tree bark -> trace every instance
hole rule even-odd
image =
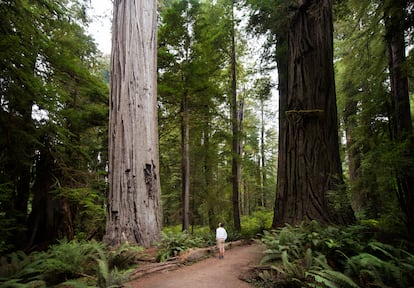
[[[288,136],[287,121],[285,111],[287,111],[288,85],[288,73],[287,48],[288,44],[287,37],[287,31],[284,35],[280,35],[277,40],[278,44],[276,49],[276,53],[275,57],[277,62],[278,72],[279,109],[279,123],[278,152],[277,182],[274,214],[272,223],[272,227],[278,227],[278,214],[276,211],[277,203],[279,199],[277,191],[287,186],[287,174],[285,170],[286,165],[287,147],[286,140]]]
[[[261,177],[260,176],[261,185],[260,183],[261,197],[261,206],[263,207],[267,207],[267,198],[266,191],[267,186],[265,164],[266,164],[265,157],[265,134],[264,113],[264,100],[262,97],[260,100],[261,126],[260,131],[260,161],[261,163],[259,164]]]
[[[117,246],[126,242],[138,244],[147,247],[159,238],[162,222],[160,198],[157,110],[156,56],[157,50],[156,39],[157,35],[156,28],[157,19],[156,6],[156,0],[115,0],[112,31],[111,80],[109,140],[109,183],[108,216],[104,240],[112,246]]]
[[[273,226],[277,227],[286,223],[297,224],[303,221],[317,220],[322,223],[344,223],[351,218],[349,206],[343,207],[338,212],[334,208],[334,198],[339,197],[340,186],[342,182],[342,172],[339,154],[336,99],[335,91],[333,65],[333,46],[332,5],[331,0],[301,0],[292,9],[288,34],[288,90],[286,102],[282,103],[280,119],[280,132],[277,193]]]
[[[182,211],[183,215],[182,224],[182,230],[189,232],[189,218],[190,186],[190,144],[189,121],[188,93],[186,88],[182,101],[182,123],[181,121],[182,129],[181,127],[182,133],[182,171]]]
[[[237,97],[236,58],[235,35],[234,10],[233,3],[231,8],[232,18],[232,27],[231,36],[232,40],[231,49],[231,60],[232,82],[232,97],[231,101],[232,117],[232,188],[233,216],[234,227],[235,231],[241,231],[240,216],[239,198],[240,192],[241,170],[240,164],[241,165],[240,133],[239,124]]]

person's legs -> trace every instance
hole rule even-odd
[[[222,259],[224,256],[224,239],[219,239],[217,240],[217,244],[219,251],[219,259]]]
[[[221,246],[220,239],[218,239],[216,240],[216,244],[218,251],[218,256],[220,260],[221,257]]]

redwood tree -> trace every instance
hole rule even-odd
[[[241,177],[241,151],[242,147],[241,140],[241,131],[240,129],[241,121],[239,121],[239,113],[241,113],[238,108],[237,93],[237,74],[236,67],[237,67],[235,35],[234,1],[230,7],[231,11],[231,18],[232,22],[231,33],[231,94],[231,109],[232,131],[232,191],[233,213],[233,221],[235,231],[241,231],[240,214],[240,205],[239,201]]]
[[[279,154],[277,191],[273,226],[279,226],[285,223],[296,224],[302,221],[317,220],[322,223],[343,223],[351,218],[350,207],[341,196],[342,172],[339,151],[337,114],[333,64],[333,45],[332,0],[301,0],[292,5],[289,21],[288,40],[288,87],[287,100],[285,109],[280,111],[281,117],[285,117],[284,125],[280,127],[280,141]],[[346,203],[343,208],[335,209],[334,204]]]
[[[109,149],[109,185],[108,216],[105,239],[108,244],[116,246],[126,242],[147,246],[159,238],[161,226],[161,217],[158,142],[157,113],[156,60],[157,47],[156,42],[157,37],[156,30],[157,17],[155,0],[115,0],[114,5],[111,63]]]
[[[390,73],[390,90],[393,107],[392,119],[393,129],[393,139],[396,145],[401,147],[399,153],[400,158],[396,165],[397,195],[401,208],[405,215],[407,228],[411,237],[414,238],[414,213],[412,208],[414,203],[414,172],[412,165],[414,158],[414,142],[412,134],[412,123],[410,105],[408,78],[404,67],[406,60],[405,30],[411,28],[405,20],[407,17],[407,10],[412,9],[412,5],[406,0],[400,0],[396,1],[384,1],[384,20],[386,33],[385,37],[387,45],[388,55],[388,61]]]

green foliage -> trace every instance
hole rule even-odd
[[[164,219],[167,225],[173,225],[181,222],[180,204],[182,180],[181,175],[181,160],[183,156],[180,143],[182,118],[182,104],[185,98],[189,108],[190,128],[190,163],[191,177],[190,181],[191,199],[191,214],[197,224],[205,223],[204,219],[208,218],[211,225],[217,225],[213,215],[220,215],[227,211],[228,201],[222,201],[229,197],[223,195],[229,172],[227,146],[229,142],[228,121],[222,107],[226,100],[225,91],[228,86],[227,75],[228,53],[230,43],[228,26],[229,18],[221,4],[214,4],[209,1],[195,1],[182,0],[178,1],[166,2],[160,8],[160,25],[158,31],[159,47],[158,51],[159,79],[159,99],[161,108],[159,112],[160,150],[160,175],[163,197]]]
[[[191,222],[197,225],[209,225],[213,230],[218,222],[230,223],[232,218],[231,183],[231,124],[228,104],[231,87],[231,28],[233,24],[231,17],[232,1],[181,1],[165,1],[160,4],[160,23],[158,31],[158,68],[159,116],[160,146],[160,174],[165,225],[174,225],[181,222],[181,195],[182,185],[181,160],[183,156],[181,150],[182,118],[184,98],[189,108],[189,135],[191,175],[190,180],[190,212]],[[272,202],[275,182],[274,174],[276,165],[272,162],[276,152],[274,148],[277,142],[274,135],[269,136],[268,124],[263,132],[268,143],[263,144],[263,155],[259,156],[260,120],[256,112],[258,108],[258,93],[264,102],[270,95],[270,84],[264,78],[260,87],[244,92],[244,129],[242,137],[246,144],[243,156],[243,185],[247,194],[242,213],[249,213],[254,211],[259,203],[260,193],[265,195],[267,206]],[[248,87],[243,61],[241,54],[245,52],[243,34],[236,30],[237,58],[237,80],[241,87]],[[241,234],[253,235],[261,231],[254,231],[255,223],[247,223],[245,231]],[[268,181],[262,184],[258,174],[260,169],[262,174],[266,173]],[[268,165],[264,167],[256,160],[264,157]],[[241,235],[234,235],[235,240]]]
[[[269,263],[273,269],[260,277],[267,283],[272,279],[273,283],[290,287],[400,287],[407,287],[413,283],[414,256],[405,249],[404,241],[395,246],[375,240],[375,236],[381,235],[378,230],[373,230],[371,226],[356,225],[347,227],[323,227],[314,221],[308,225],[303,224],[295,227],[287,225],[271,232],[265,231],[261,241],[267,248],[262,259],[262,263]]]
[[[107,260],[109,267],[110,270],[115,269],[122,270],[130,268],[132,265],[136,263],[135,257],[137,253],[144,251],[144,248],[141,246],[137,246],[131,245],[127,243],[125,243],[113,251],[109,251],[107,256]]]
[[[26,246],[48,245],[63,237],[72,238],[74,232],[89,239],[102,233],[103,207],[106,185],[104,176],[106,164],[106,127],[108,119],[107,97],[109,88],[98,75],[98,63],[96,47],[86,32],[85,1],[67,0],[23,1],[0,1],[0,32],[2,36],[0,42],[1,74],[0,135],[0,161],[0,252],[8,253],[14,249],[32,248]],[[71,220],[62,221],[65,216]]]
[[[317,287],[324,288],[322,287],[337,288],[360,288],[351,278],[341,272],[332,270],[325,269],[327,270],[313,271],[307,272],[306,275],[312,277],[317,284],[310,284],[309,287]]]
[[[105,211],[102,207],[102,203],[105,203],[104,194],[100,192],[98,186],[96,189],[91,185],[93,187],[83,188],[72,188],[62,187],[50,192],[60,199],[67,199],[73,207],[77,207],[78,212],[74,222],[75,230],[75,238],[79,240],[85,240],[93,235],[103,235],[105,228],[106,215]]]
[[[190,234],[183,232],[176,233],[171,231],[166,232],[162,231],[162,237],[161,241],[157,244],[158,250],[157,256],[157,260],[162,262],[166,261],[171,258],[176,257],[190,248],[197,247],[204,247],[207,243],[200,237],[194,236]]]
[[[129,278],[129,272],[123,273],[119,273],[121,272],[115,266],[114,269],[109,269],[108,264],[108,262],[100,259],[98,261],[98,287],[103,288],[108,288],[123,287],[123,283],[127,282]]]
[[[407,287],[413,283],[414,263],[414,255],[399,247],[397,248],[391,245],[382,243],[377,241],[369,241],[364,249],[364,252],[351,257],[348,259],[345,269],[345,273],[359,280],[360,285],[363,287]]]
[[[243,238],[250,238],[255,237],[259,234],[262,234],[265,229],[269,229],[271,227],[273,215],[273,211],[258,210],[252,213],[252,215],[245,215],[241,217],[241,225],[242,227],[241,234]]]
[[[349,162],[345,167],[350,169],[350,189],[355,211],[360,215],[379,220],[389,228],[403,232],[408,229],[402,225],[404,221],[403,208],[399,206],[404,202],[403,197],[397,195],[399,174],[405,174],[395,170],[409,171],[413,165],[411,158],[403,156],[404,144],[395,142],[393,111],[395,103],[391,100],[390,89],[390,74],[386,39],[384,35],[389,34],[386,30],[384,18],[387,8],[392,7],[398,11],[399,2],[387,1],[380,5],[374,1],[339,1],[334,5],[335,11],[335,53],[336,83],[338,99],[338,109],[347,138],[346,151]]]
[[[0,276],[1,287],[48,287],[64,283],[61,285],[70,285],[74,287],[90,287],[93,285],[98,285],[98,287],[120,287],[128,278],[129,271],[121,270],[131,266],[134,262],[134,256],[137,251],[142,251],[142,247],[133,247],[125,245],[114,251],[107,252],[107,248],[103,243],[95,241],[74,241],[68,242],[62,239],[59,244],[53,245],[46,252],[35,252],[29,255],[22,252],[15,252],[6,257],[1,257]]]

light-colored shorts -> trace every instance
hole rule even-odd
[[[218,239],[216,240],[217,244],[217,248],[219,249],[224,248],[225,240],[223,239]]]

